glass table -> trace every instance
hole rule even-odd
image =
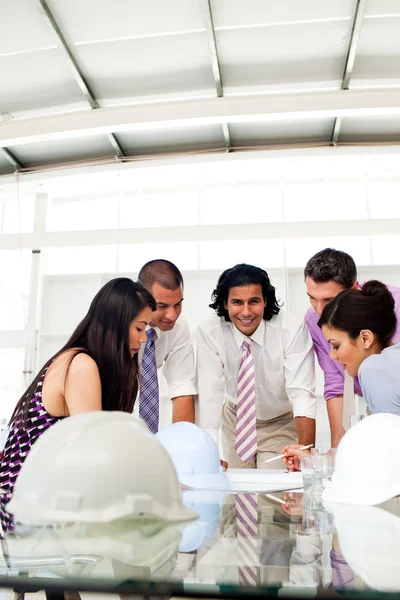
[[[400,497],[378,507],[342,506],[324,507],[318,494],[307,494],[297,491],[267,493],[212,491],[190,489],[183,492],[184,503],[200,513],[198,520],[178,525],[167,525],[155,521],[121,520],[106,524],[78,523],[31,528],[18,525],[3,535],[1,542],[0,585],[14,589],[20,595],[27,591],[45,590],[49,595],[69,591],[88,591],[146,596],[213,598],[241,598],[253,596],[278,596],[282,598],[328,596],[374,597],[391,596],[400,591]]]

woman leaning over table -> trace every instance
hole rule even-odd
[[[155,299],[140,285],[127,278],[116,278],[104,285],[94,298],[86,315],[67,342],[41,369],[34,380],[17,403],[10,421],[10,430],[0,462],[0,486],[5,492],[1,498],[3,507],[11,498],[14,485],[24,461],[32,446],[42,433],[61,419],[79,413],[99,410],[132,412],[139,384],[138,350],[146,340],[145,330],[155,309]]]
[[[331,347],[330,358],[339,362],[352,378],[358,376],[362,391],[370,413],[386,412],[400,415],[400,344],[393,344],[392,340],[397,324],[393,296],[385,285],[378,281],[373,280],[365,283],[361,289],[352,289],[344,290],[325,307],[319,320],[318,324]],[[290,471],[299,469],[299,457],[308,453],[298,450],[299,446],[290,445],[281,450],[288,455],[284,459]]]

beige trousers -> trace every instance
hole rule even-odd
[[[270,420],[256,420],[257,440],[257,454],[247,463],[243,463],[235,451],[236,427],[236,407],[233,403],[226,401],[223,408],[221,432],[224,457],[230,468],[247,468],[276,469],[285,468],[285,463],[281,460],[277,460],[266,464],[263,462],[267,459],[280,454],[283,447],[289,444],[298,444],[297,432],[295,420],[291,411],[281,416]]]

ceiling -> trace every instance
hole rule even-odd
[[[78,161],[105,160],[125,162],[148,156],[283,147],[355,144],[400,143],[400,1],[394,0],[217,0],[57,0],[2,0],[0,7],[0,175]]]

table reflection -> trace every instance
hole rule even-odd
[[[161,521],[144,523],[133,519],[100,524],[78,523],[32,528],[18,526],[3,533],[2,548],[3,553],[2,574],[17,574],[24,583],[27,577],[56,577],[76,581],[103,580],[105,590],[125,581],[137,581],[179,583],[192,592],[204,590],[206,585],[213,585],[213,597],[225,586],[236,586],[244,592],[254,586],[270,586],[286,590],[297,588],[305,595],[315,595],[320,590],[345,590],[362,591],[370,588],[381,591],[400,591],[400,498],[395,499],[379,507],[346,506],[342,505],[323,506],[320,494],[304,494],[298,491],[277,492],[271,497],[264,493],[188,490],[183,492],[184,503],[199,513],[199,519],[190,523],[167,525]]]

